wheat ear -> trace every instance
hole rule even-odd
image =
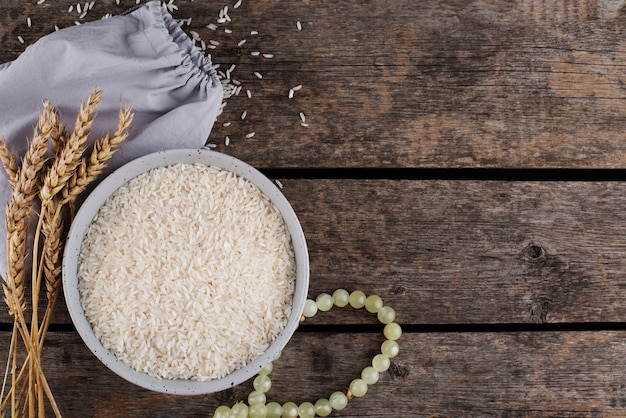
[[[94,113],[95,109],[102,97],[102,91],[94,89],[90,95],[86,103],[81,103],[79,112],[73,129],[62,149],[47,172],[41,188],[40,195],[43,204],[48,201],[62,189],[71,177],[79,162],[82,154],[95,117]]]
[[[0,161],[2,164],[8,177],[8,181],[11,187],[15,187],[18,166],[17,159],[17,155],[9,150],[8,146],[4,138],[0,138]]]
[[[68,138],[68,135],[66,127],[61,120],[58,109],[54,106],[47,100],[44,100],[44,106],[48,108],[50,113],[51,122],[53,122],[53,129],[50,134],[50,141],[52,145],[52,154],[55,156],[59,155],[62,149],[63,149]]]
[[[5,287],[5,293],[11,314],[15,314],[19,310],[24,311],[24,283],[25,267],[27,256],[27,233],[30,222],[33,200],[37,194],[39,186],[40,173],[44,166],[50,125],[46,121],[47,116],[44,110],[40,116],[40,121],[38,125],[38,131],[34,136],[27,149],[22,164],[17,171],[15,184],[7,208],[6,228],[7,232],[7,266],[8,270]]]
[[[67,188],[63,189],[63,202],[69,202],[73,200],[95,179],[100,175],[119,146],[128,136],[128,129],[132,122],[134,116],[130,108],[120,108],[118,116],[118,124],[112,136],[108,134],[101,138],[95,141],[92,152],[90,154],[88,160],[83,160],[69,182]]]

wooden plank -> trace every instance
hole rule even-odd
[[[550,167],[623,168],[626,157],[626,110],[623,85],[626,55],[623,2],[582,1],[556,2],[527,0],[462,3],[433,0],[423,2],[374,0],[370,2],[344,1],[291,2],[288,7],[277,1],[244,2],[242,8],[230,10],[232,34],[206,29],[206,25],[216,20],[220,3],[177,1],[176,18],[194,18],[185,29],[197,31],[204,40],[220,40],[220,47],[211,52],[223,70],[236,63],[235,77],[243,82],[243,93],[230,100],[208,142],[219,144],[218,148],[260,167]],[[9,0],[0,4],[0,62],[15,59],[24,47],[53,30],[55,22],[62,27],[73,25],[79,14],[66,12],[75,2],[66,0],[41,4]],[[99,1],[83,21],[98,19],[107,11],[118,13],[131,4],[116,5],[111,1]],[[252,58],[251,51],[274,53],[273,59]],[[304,86],[291,101],[287,96],[288,90],[299,83]],[[299,111],[305,113],[309,128],[300,127]],[[249,141],[242,138],[253,130],[257,135]],[[253,71],[263,72],[263,81],[255,78]],[[249,113],[244,122],[239,118],[243,110]],[[250,99],[244,94],[248,88],[255,95]],[[241,38],[249,41],[241,47],[236,47]],[[295,22],[302,21],[303,31],[298,31]],[[29,28],[26,22],[29,15],[34,25]],[[258,36],[248,35],[252,29],[260,32]],[[223,145],[228,134],[232,145]],[[19,43],[18,36],[25,38],[25,45]]]
[[[473,333],[407,333],[400,339],[401,353],[395,358],[389,371],[382,374],[379,383],[371,387],[365,397],[351,401],[345,410],[331,415],[339,417],[515,416],[562,417],[623,416],[626,412],[623,363],[626,356],[626,332],[609,332]],[[84,346],[77,335],[70,333],[52,333],[44,350],[45,367],[55,397],[66,417],[90,416],[99,417],[210,416],[218,404],[231,404],[246,397],[252,386],[250,381],[218,394],[189,397],[158,394],[133,386],[107,370]],[[272,375],[272,388],[268,395],[269,401],[314,401],[337,390],[343,390],[376,353],[382,340],[380,334],[297,332],[275,365]],[[5,332],[0,339],[0,359],[4,360],[9,337]]]
[[[379,294],[398,311],[400,322],[418,324],[572,322],[624,322],[626,318],[626,214],[623,210],[626,182],[527,182],[376,180],[326,180],[282,179],[283,191],[292,204],[302,223],[309,247],[311,266],[310,292],[312,296],[341,287]],[[318,320],[327,323],[370,323],[375,320],[366,315],[335,316],[332,312]],[[70,322],[61,302],[58,322]],[[0,322],[8,321],[4,311]]]
[[[312,294],[342,286],[349,289],[360,288],[392,300],[403,321],[411,323],[497,323],[623,321],[626,313],[623,308],[625,276],[623,262],[626,248],[625,221],[621,201],[625,191],[623,183],[456,181],[395,181],[341,180],[322,182],[311,180],[284,181],[284,191],[302,220],[306,236],[311,245]]]

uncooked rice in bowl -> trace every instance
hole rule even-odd
[[[82,306],[96,336],[109,351],[132,368],[163,379],[186,379],[203,381],[221,378],[242,367],[263,353],[285,326],[291,310],[295,280],[295,260],[289,233],[279,212],[257,187],[234,173],[211,166],[184,163],[154,168],[130,180],[107,199],[87,229],[79,254],[78,283]]]

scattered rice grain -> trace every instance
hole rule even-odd
[[[246,39],[242,39],[244,40],[239,41],[237,45],[240,47],[244,45],[246,43]]]
[[[300,21],[297,21],[296,25],[298,30],[300,31],[302,30],[302,26]]]
[[[247,115],[247,111],[243,111],[241,115],[241,120],[245,120],[245,119]]]
[[[302,122],[299,124],[303,127],[309,127],[309,124],[307,123]]]
[[[288,98],[291,99],[294,97],[294,90],[292,89],[290,89],[288,94]]]
[[[255,136],[255,132],[251,132],[247,134],[246,135],[245,137],[248,139],[251,138]]]
[[[238,0],[234,5],[233,8],[236,9],[240,7],[242,3],[242,0]]]
[[[223,123],[223,126],[226,127],[230,126],[231,124],[230,120],[229,122],[227,122]]]
[[[306,118],[303,112],[300,112],[299,115],[302,122],[306,122]]]
[[[252,51],[251,54],[251,56],[259,56],[260,54],[260,52],[258,51]]]
[[[23,44],[25,43],[24,38],[22,36],[18,36],[17,38],[20,43]]]
[[[229,136],[226,136],[224,142],[225,146],[229,146],[230,142],[230,140]]]
[[[264,55],[263,53],[263,57],[269,59],[273,58],[274,56],[274,54],[265,53]]]
[[[292,88],[295,91],[299,91],[302,87],[301,83],[300,85],[298,85]]]
[[[277,179],[275,179],[275,182],[280,189],[283,189],[283,185],[281,181]]]
[[[252,98],[252,93],[248,88],[246,92],[248,98]]]
[[[263,75],[259,72],[254,72],[254,74],[258,79],[262,79],[263,77]]]
[[[27,17],[27,23],[28,27],[32,27],[32,21],[30,17]]]

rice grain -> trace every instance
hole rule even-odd
[[[220,378],[245,365],[261,354],[283,329],[289,316],[295,283],[295,261],[290,238],[281,216],[273,205],[254,185],[234,174],[217,168],[194,164],[176,164],[155,169],[134,178],[110,197],[101,208],[86,233],[79,257],[79,287],[83,308],[99,340],[120,359],[134,368],[161,378],[207,380]]]

